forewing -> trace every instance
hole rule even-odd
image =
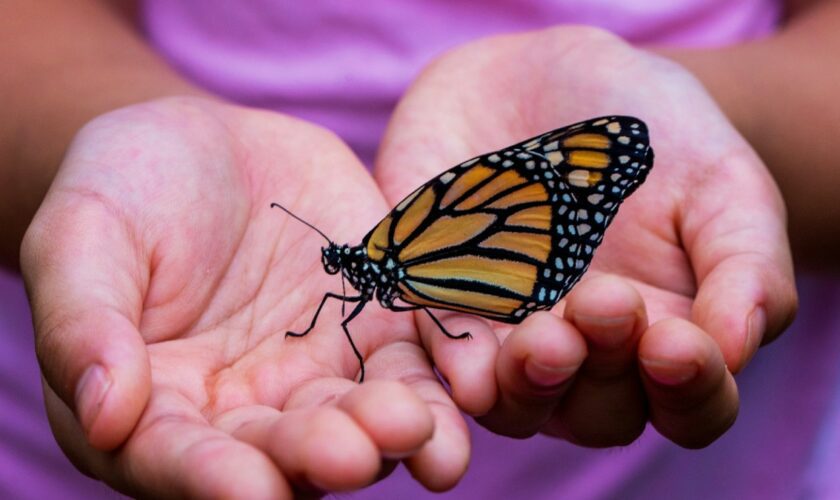
[[[574,286],[586,269],[621,201],[638,187],[652,165],[653,154],[648,144],[646,125],[634,118],[617,116],[600,118],[555,130],[510,147],[472,159],[439,175],[408,196],[364,238],[370,258],[393,269],[401,300],[413,304],[472,313],[507,322],[519,322],[531,312],[552,307]]]

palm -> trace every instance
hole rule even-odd
[[[320,236],[280,211],[268,208],[271,201],[281,202],[338,240],[359,239],[387,208],[371,179],[346,148],[328,134],[285,117],[202,102],[166,101],[112,113],[79,135],[35,225],[96,228],[95,238],[79,237],[78,231],[56,235],[53,259],[62,260],[85,246],[81,266],[96,276],[92,292],[113,298],[112,306],[97,312],[101,324],[135,328],[147,349],[151,378],[151,395],[140,420],[119,453],[123,462],[145,471],[150,477],[126,479],[116,470],[103,467],[89,452],[70,451],[79,464],[126,490],[140,492],[163,475],[191,474],[204,476],[228,462],[232,468],[206,482],[184,481],[205,493],[219,493],[246,481],[253,492],[272,491],[281,483],[330,489],[361,486],[375,478],[382,455],[406,458],[430,438],[433,423],[443,428],[463,426],[418,346],[410,315],[391,315],[374,306],[352,323],[356,344],[367,357],[368,379],[405,379],[426,400],[445,403],[431,412],[418,396],[400,387],[379,385],[379,392],[352,383],[360,367],[339,326],[339,309],[333,303],[310,336],[302,339],[284,338],[285,331],[305,329],[323,295],[341,285],[320,268]],[[437,473],[432,454],[414,464],[422,476]],[[443,479],[426,477],[427,486],[442,487],[462,473],[463,465]],[[109,442],[107,423],[88,431],[93,442]],[[64,404],[54,394],[47,399],[51,414],[60,416]],[[59,440],[72,449],[73,431],[63,436],[66,422],[56,426]],[[242,467],[262,476],[230,480]],[[208,441],[221,443],[215,452],[195,451]],[[304,436],[282,438],[306,425],[313,427]],[[365,408],[378,404],[386,423]],[[337,404],[356,421],[331,410]],[[327,440],[317,429],[334,427]],[[137,394],[131,405],[145,404]]]
[[[741,370],[761,338],[748,339],[748,321],[757,304],[768,309],[769,337],[780,331],[794,302],[792,288],[762,289],[756,271],[790,279],[790,266],[780,197],[764,167],[695,80],[682,69],[628,47],[617,40],[589,30],[562,28],[538,33],[487,40],[456,50],[435,63],[420,77],[399,106],[378,157],[376,176],[389,200],[397,201],[416,185],[447,167],[477,154],[494,150],[553,128],[600,115],[634,114],[648,123],[657,160],[648,181],[624,205],[608,231],[584,281],[605,273],[622,276],[639,291],[651,322],[675,317],[698,326],[713,338],[730,369]],[[583,307],[597,312],[597,298],[582,292],[568,296]],[[647,411],[642,397],[626,402],[641,419]],[[635,343],[629,356],[604,355],[602,359],[629,361],[635,351]],[[589,339],[590,358],[604,347]],[[547,414],[540,417],[549,432],[553,429]],[[567,415],[574,412],[561,404],[554,410]],[[667,428],[673,439],[694,445]],[[503,339],[509,328],[496,328],[497,336]],[[595,440],[591,444],[616,444],[616,440]],[[505,433],[514,432],[491,422],[490,426]],[[639,392],[640,381],[625,388]],[[681,324],[667,323],[673,331]],[[568,435],[568,427],[555,432]]]

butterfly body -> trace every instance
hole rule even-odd
[[[330,244],[322,249],[322,260],[325,270],[329,274],[336,274],[341,272],[343,277],[348,280],[353,289],[357,290],[362,301],[368,302],[376,298],[382,307],[390,309],[399,296],[395,284],[403,272],[396,269],[392,260],[384,268],[369,259],[364,245],[355,246]]]
[[[597,118],[552,131],[495,152],[473,158],[446,171],[422,185],[404,199],[366,235],[359,246],[329,244],[322,249],[322,261],[327,274],[341,274],[360,295],[354,296],[327,294],[321,304],[331,297],[358,305],[341,324],[353,345],[346,325],[374,296],[384,308],[399,311],[424,309],[447,336],[461,338],[447,332],[428,308],[458,311],[508,323],[518,323],[535,311],[550,309],[569,292],[586,271],[620,204],[645,180],[654,160],[644,123],[633,117],[610,116]],[[308,330],[296,336],[305,335],[315,325],[320,306]]]

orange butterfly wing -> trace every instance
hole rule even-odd
[[[395,272],[400,299],[410,304],[465,312],[516,324],[533,311],[551,308],[573,287],[586,270],[621,202],[645,180],[654,158],[644,123],[632,117],[613,116],[594,119],[549,132],[497,152],[483,155],[456,166],[426,183],[402,201],[363,240],[370,260]]]

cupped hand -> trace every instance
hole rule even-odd
[[[305,329],[324,293],[341,291],[339,279],[325,274],[320,263],[320,236],[281,211],[269,209],[271,201],[281,203],[340,242],[358,240],[388,208],[365,169],[341,142],[324,130],[284,116],[192,98],[172,98],[121,109],[94,120],[79,133],[26,236],[22,250],[22,265],[32,306],[48,413],[59,444],[80,469],[132,495],[163,497],[288,497],[294,492],[321,492],[361,487],[388,473],[402,459],[420,482],[433,490],[451,487],[465,471],[469,445],[465,423],[437,379],[419,343],[412,318],[371,307],[349,325],[356,344],[366,357],[366,383],[355,384],[360,367],[340,327],[340,306],[328,302],[316,328],[306,338],[285,338],[285,332]]]
[[[468,158],[509,145],[551,129],[600,115],[634,115],[647,122],[657,161],[645,184],[622,206],[584,279],[552,313],[536,313],[514,329],[473,317],[453,314],[444,319],[449,331],[471,330],[474,342],[454,342],[440,335],[433,324],[418,316],[422,337],[442,374],[449,380],[455,401],[495,432],[522,437],[540,431],[588,446],[620,445],[635,440],[649,421],[665,436],[684,447],[702,447],[720,436],[734,421],[739,403],[733,374],[743,369],[760,345],[778,336],[791,321],[797,305],[782,199],[764,166],[697,81],[680,66],[630,46],[615,37],[591,28],[561,27],[543,31],[482,40],[457,49],[434,61],[418,78],[399,105],[386,134],[374,173],[388,200],[394,204],[427,179]]]

